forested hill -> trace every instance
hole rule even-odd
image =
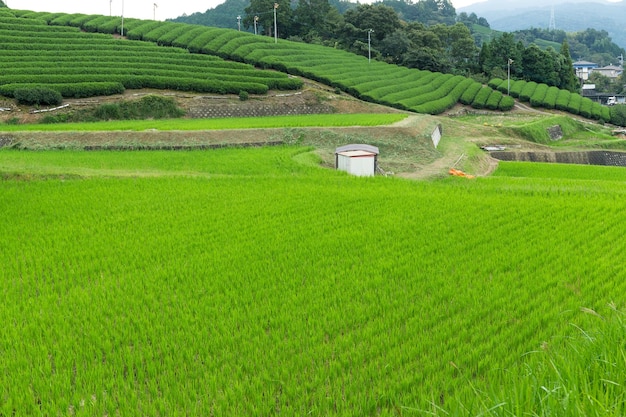
[[[244,9],[250,4],[250,0],[226,0],[225,2],[220,4],[214,8],[206,10],[205,12],[197,12],[190,15],[183,15],[173,19],[168,19],[168,21],[183,23],[196,24],[207,26],[226,28],[237,28],[237,16],[244,16]]]
[[[268,12],[255,13],[262,19],[264,14],[272,15],[274,0],[225,0],[222,4],[202,12],[197,12],[190,15],[183,15],[169,21],[227,28],[238,28],[237,16],[243,17],[252,10],[267,10]],[[394,10],[401,20],[408,22],[419,22],[427,25],[431,25],[440,23],[450,25],[456,23],[456,12],[450,0],[422,0],[415,2],[408,0],[380,0],[374,4],[387,6]],[[298,16],[296,10],[302,6],[301,11],[307,10],[311,14],[315,15],[317,11],[326,11],[329,7],[339,15],[345,14],[348,10],[353,9],[364,3],[354,2],[347,0],[278,0],[279,10],[291,9],[296,17],[307,20],[307,16]],[[248,24],[243,26],[241,30],[253,31],[252,25]]]
[[[621,47],[626,49],[626,26],[623,21],[626,14],[626,2],[621,1],[616,3],[588,1],[584,2],[560,1],[552,3],[547,2],[531,5],[526,2],[513,3],[492,0],[457,9],[459,12],[474,13],[484,17],[489,21],[491,28],[508,32],[532,28],[550,28],[551,17],[553,12],[555,29],[567,32],[576,32],[583,31],[589,28],[606,31],[613,41]]]

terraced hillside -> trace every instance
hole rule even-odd
[[[226,61],[216,56],[193,54],[182,48],[164,48],[144,42],[116,39],[110,35],[95,33],[83,33],[80,28],[67,26],[52,26],[42,19],[12,17],[5,11],[0,17],[0,94],[11,97],[17,89],[36,86],[45,86],[57,90],[65,97],[86,97],[119,93],[127,89],[155,88],[223,94],[228,93],[237,94],[243,91],[255,94],[264,94],[270,89],[298,90],[303,83],[280,72],[259,70],[247,64]]]
[[[315,80],[349,93],[361,99],[419,113],[439,114],[459,103],[482,109],[507,111],[513,108],[516,98],[533,106],[560,110],[592,119],[619,124],[623,116],[575,93],[532,82],[494,79],[486,86],[463,76],[430,72],[387,64],[333,48],[270,38],[233,30],[178,23],[126,19],[123,27],[119,17],[6,10],[0,14],[0,52],[3,74],[0,78],[0,94],[11,96],[16,89],[26,85],[45,84],[59,90],[65,97],[116,93],[121,89],[147,87],[221,93],[264,93],[271,89],[295,89],[302,85],[300,80],[286,77],[286,73]],[[251,66],[266,69],[273,69],[283,73],[259,71]]]
[[[227,29],[212,28],[178,23],[169,23],[126,19],[122,30],[120,18],[94,15],[47,13],[38,13],[27,11],[12,11],[14,24],[27,20],[34,20],[42,28],[46,23],[51,27],[72,27],[89,32],[101,32],[102,40],[114,44],[124,43],[111,38],[112,35],[124,33],[128,40],[140,40],[163,46],[185,48],[199,55],[214,55],[263,68],[277,70],[323,82],[363,99],[407,110],[423,113],[438,114],[460,102],[473,105],[476,98],[488,97],[489,108],[504,110],[511,109],[515,101],[501,93],[464,77],[406,68],[375,61],[343,51],[321,46],[279,40],[275,43],[273,39]],[[8,84],[9,80],[0,79],[0,84]],[[292,87],[295,81],[289,80],[288,87]],[[10,22],[11,18],[3,17]],[[481,107],[485,106],[476,102]]]

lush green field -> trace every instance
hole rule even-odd
[[[507,375],[530,374],[524,364],[539,351],[561,352],[583,334],[592,335],[599,319],[589,308],[601,315],[624,308],[625,274],[621,260],[624,250],[625,170],[542,165],[540,179],[531,164],[502,164],[499,176],[474,180],[453,179],[421,183],[391,178],[356,178],[316,166],[316,157],[305,148],[275,148],[181,152],[48,152],[0,151],[0,298],[0,415],[295,415],[478,415],[482,411],[500,415],[603,415],[624,415],[625,360],[619,355],[607,357],[606,368],[576,361],[578,371],[596,376],[593,383],[559,389],[537,378],[534,384],[507,380]],[[543,388],[564,393],[568,400],[550,402]],[[521,388],[519,408],[509,394]],[[608,339],[623,347],[623,338]]]
[[[0,127],[0,131],[10,132],[21,131],[115,131],[119,130],[136,131],[143,131],[149,129],[155,129],[163,131],[174,130],[214,130],[237,129],[266,128],[313,127],[377,126],[391,124],[405,119],[408,115],[396,113],[397,114],[328,114],[264,117],[197,119],[138,120],[79,123],[45,124],[31,124],[13,125],[5,124]]]

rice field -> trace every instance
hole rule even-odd
[[[181,130],[186,131],[267,128],[323,127],[371,126],[388,125],[406,119],[407,114],[395,113],[391,114],[330,114],[296,115],[265,117],[238,117],[206,119],[127,120],[117,121],[49,124],[4,124],[0,127],[0,131],[6,132],[25,131],[71,131],[75,132],[98,131],[142,131],[153,129],[164,131]]]
[[[347,416],[510,415],[624,415],[623,387],[626,364],[620,355],[609,356],[605,367],[589,367],[581,360],[571,368],[597,376],[594,383],[568,387],[570,401],[525,401],[523,393],[516,409],[513,394],[517,388],[544,399],[544,386],[519,382],[533,351],[566,352],[585,329],[591,336],[600,316],[624,310],[625,276],[623,265],[626,169],[541,165],[539,176],[533,164],[502,163],[495,176],[473,180],[451,178],[425,182],[380,177],[358,178],[318,167],[315,154],[302,146],[179,152],[0,151],[0,300],[0,416],[227,415]],[[611,343],[623,347],[618,326]]]

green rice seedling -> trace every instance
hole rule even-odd
[[[147,120],[134,120],[99,122],[55,124],[51,125],[31,124],[3,126],[1,131],[122,131],[126,130],[141,131],[149,129],[164,130],[213,130],[236,129],[275,128],[304,127],[359,126],[373,126],[391,124],[406,118],[407,114],[321,114],[317,115],[307,115],[239,118]]]
[[[623,324],[612,326],[607,305],[624,290],[623,269],[615,260],[623,250],[620,224],[625,206],[621,179],[591,168],[537,166],[543,173],[532,176],[534,164],[519,168],[518,176],[419,182],[385,177],[359,178],[297,161],[304,155],[314,156],[309,148],[277,147],[180,152],[30,152],[0,149],[0,211],[12,221],[0,222],[0,295],[13,301],[0,306],[2,351],[0,358],[3,414],[99,415],[116,413],[254,415],[276,412],[292,415],[494,414],[505,410],[505,415],[558,414],[564,405],[593,413],[593,402],[618,414],[623,412]],[[503,221],[485,223],[485,213]]]

